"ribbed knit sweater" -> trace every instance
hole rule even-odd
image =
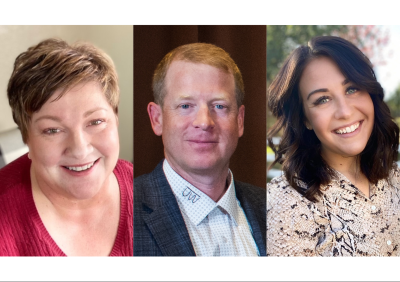
[[[41,219],[37,210],[33,199],[30,176],[30,171],[31,161],[25,154],[0,170],[0,256],[66,256],[60,248],[59,248],[46,229]],[[116,238],[110,256],[133,256],[133,165],[126,161],[119,159],[113,172],[119,182],[121,205],[119,224]]]

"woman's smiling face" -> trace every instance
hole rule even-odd
[[[66,92],[59,100],[53,101],[59,95],[61,90],[56,91],[48,101],[43,105],[39,111],[32,114],[28,132],[28,145],[32,162],[31,170],[37,182],[41,188],[71,199],[88,199],[94,196],[107,184],[118,159],[119,151],[118,122],[117,117],[98,84],[94,82],[88,82],[79,84]]]
[[[346,79],[336,64],[330,59],[326,57],[320,57],[313,60],[308,64],[303,73],[300,80],[299,86],[305,114],[307,120],[305,122],[308,128],[312,128],[321,143],[321,153],[325,160],[329,163],[334,161],[341,157],[351,157],[356,156],[364,150],[372,132],[374,124],[374,106],[369,93],[361,89],[352,82]]]

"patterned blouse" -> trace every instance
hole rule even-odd
[[[328,185],[322,188],[322,196],[317,196],[318,201],[314,203],[308,200],[290,186],[285,176],[275,177],[267,186],[267,255],[272,256],[400,256],[400,168],[395,168],[390,175],[389,180],[380,180],[376,185],[370,184],[370,198],[367,197],[354,186],[345,176],[338,172],[337,178]],[[299,184],[304,188],[304,183]]]

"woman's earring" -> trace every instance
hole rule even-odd
[[[308,130],[312,130],[312,127],[310,125],[306,124],[306,127]]]

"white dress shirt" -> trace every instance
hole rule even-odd
[[[229,169],[230,184],[227,191],[219,201],[215,202],[208,196],[188,182],[173,170],[165,158],[163,165],[163,170],[176,198],[185,222],[192,243],[197,256],[259,256],[259,251],[252,235],[251,229],[244,212],[236,196],[233,175]]]

